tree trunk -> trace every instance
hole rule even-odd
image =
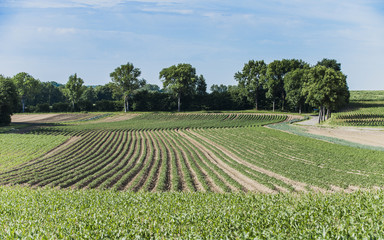
[[[275,110],[275,100],[273,100],[273,113]]]
[[[327,107],[327,121],[331,116],[331,111],[330,107]]]
[[[255,98],[255,109],[257,112],[258,108],[258,96],[257,91],[256,89]]]
[[[72,107],[73,111],[72,109],[73,113],[75,110],[75,103],[73,99],[72,103]]]
[[[178,93],[178,112],[180,112],[181,108],[181,93]]]
[[[323,106],[322,115],[323,115],[323,119],[321,120],[325,121],[326,120],[326,116],[325,113],[326,115],[326,110],[325,106]]]
[[[129,101],[128,96],[125,96],[124,99],[124,108],[125,112],[129,112]]]
[[[301,104],[299,104],[299,113],[300,115],[302,111],[301,107]]]
[[[320,105],[319,110],[319,114],[318,123],[321,123],[321,120],[322,116],[321,118],[322,112],[321,114],[322,110],[322,108]]]
[[[22,113],[24,113],[25,109],[24,96],[21,97],[22,105]]]

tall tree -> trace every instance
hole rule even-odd
[[[276,100],[280,99],[281,105],[281,109],[284,110],[284,106],[285,102],[286,94],[284,86],[284,78],[287,73],[296,69],[300,69],[309,65],[301,60],[293,59],[283,59],[281,60],[276,60],[268,64],[265,86],[267,90],[266,94],[268,98],[272,99],[273,103],[273,111],[275,108],[275,104]]]
[[[249,101],[253,102],[256,110],[258,110],[258,101],[260,93],[263,83],[265,79],[267,70],[267,66],[263,60],[259,61],[251,60],[245,64],[241,72],[237,72],[234,77],[238,82],[239,87],[243,95],[247,97]]]
[[[20,97],[21,98],[22,112],[25,112],[25,99],[37,93],[39,90],[40,81],[34,78],[30,75],[29,74],[24,72],[19,72],[21,73],[16,74],[13,78],[14,81]]]
[[[302,88],[306,80],[306,75],[309,70],[309,68],[305,69],[298,69],[291,71],[285,75],[284,82],[284,87],[286,94],[286,101],[297,108],[299,113],[301,113],[302,107],[305,102],[305,95],[303,95]]]
[[[201,76],[197,77],[196,86],[196,94],[200,96],[206,95],[207,94],[206,89],[207,91],[207,85],[204,77],[202,76],[204,75],[199,75]]]
[[[110,74],[112,81],[117,86],[116,91],[117,90],[123,95],[124,103],[124,108],[125,112],[129,112],[129,99],[135,91],[142,87],[147,83],[144,79],[139,79],[141,72],[139,68],[135,68],[133,64],[128,62],[128,63],[117,68],[111,73]]]
[[[177,95],[178,101],[178,113],[181,109],[181,99],[182,95],[193,93],[196,88],[196,79],[197,81],[196,70],[190,64],[180,63],[181,64],[170,66],[172,67],[165,68],[160,71],[159,77],[163,82],[163,87],[169,90]]]
[[[339,63],[334,59],[329,59],[325,58],[320,61],[318,61],[317,65],[324,66],[328,68],[331,68],[335,70],[336,71],[341,71],[341,64]]]
[[[341,106],[349,101],[349,92],[346,80],[346,76],[340,71],[336,71],[332,68],[328,68],[324,66],[319,65],[312,68],[308,71],[308,81],[304,85],[303,90],[303,94],[306,95],[306,102],[313,105],[319,107],[319,123],[324,120],[330,118],[332,109]]]
[[[283,66],[282,62],[278,60],[276,60],[270,63],[269,62],[267,69],[265,87],[267,90],[266,94],[267,98],[271,99],[273,104],[273,111],[275,111],[275,109],[276,101],[279,97],[284,98],[284,89],[283,76],[285,73],[285,69]]]
[[[79,78],[76,73],[75,74],[70,76],[68,81],[65,86],[66,94],[72,104],[73,112],[75,109],[75,102],[76,104],[79,100],[84,90],[83,85],[84,82],[83,79]]]
[[[16,87],[13,81],[9,78],[5,78],[4,76],[0,75],[0,126],[2,126],[9,125],[11,121],[11,115],[15,112],[18,100],[18,96]]]
[[[228,86],[222,84],[218,85],[217,84],[213,84],[210,89],[211,92],[214,92],[223,93],[228,91]]]

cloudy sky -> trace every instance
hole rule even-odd
[[[268,63],[276,59],[291,58],[301,59],[312,64],[324,58],[335,59],[342,64],[342,70],[348,77],[348,83],[351,90],[372,89],[384,89],[384,0],[240,0],[236,1],[224,0],[33,0],[0,0],[0,74],[8,76],[24,71],[43,81],[55,81],[65,84],[70,74],[76,73],[89,85],[105,84],[110,81],[109,74],[117,67],[128,62],[141,69],[143,77],[150,83],[161,85],[158,75],[161,69],[179,63],[189,63],[196,68],[198,74],[203,74],[209,86],[213,84],[233,85],[237,83],[233,78],[234,73],[242,69],[244,63],[251,59],[264,60]]]

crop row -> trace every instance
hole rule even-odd
[[[214,114],[210,113],[192,114],[159,114],[153,113],[151,114],[143,114],[128,120],[115,122],[102,123],[93,123],[89,121],[83,124],[73,124],[59,125],[52,127],[48,127],[38,130],[32,133],[39,134],[72,135],[81,136],[87,132],[101,129],[115,131],[123,129],[126,130],[144,130],[151,129],[155,130],[187,128],[201,128],[226,127],[260,126],[283,121],[287,119],[286,115],[249,114],[247,113],[220,113]]]
[[[265,128],[243,128],[231,129],[199,129],[189,133],[193,137],[202,139],[206,142],[206,146],[220,146],[219,150],[231,152],[233,157],[243,160],[243,165],[260,167],[261,169],[253,167],[254,170],[259,170],[267,176],[261,175],[259,182],[263,183],[263,180],[285,187],[285,186],[268,177],[272,177],[285,182],[292,183],[295,188],[299,188],[305,185],[308,189],[308,185],[317,186],[326,189],[331,189],[333,185],[343,188],[347,188],[351,185],[367,187],[382,186],[384,181],[384,152],[378,151],[374,151],[339,145],[286,133],[271,129]],[[242,169],[247,170],[242,165]]]
[[[383,219],[384,215],[384,191],[328,194],[219,194],[169,192],[160,194],[105,191],[61,191],[47,188],[35,190],[19,187],[13,188],[0,186],[0,239],[154,239],[315,239],[382,239],[384,235]]]
[[[218,192],[241,191],[248,191],[254,189],[242,185],[247,181],[240,178],[234,174],[232,168],[239,170],[239,166],[222,157],[218,150],[202,149],[177,131],[171,130],[143,131],[132,131],[123,130],[119,131],[93,131],[85,134],[74,143],[66,148],[46,157],[39,158],[34,161],[4,173],[0,174],[0,184],[25,184],[38,187],[43,186],[66,188],[91,188],[139,191],[211,191]],[[258,179],[243,170],[244,178]],[[217,161],[224,161],[218,165]],[[267,185],[273,188],[271,184]]]
[[[240,191],[273,192],[306,191],[314,186],[329,190],[335,187],[347,188],[351,185],[365,187],[381,186],[384,179],[384,153],[337,145],[293,135],[270,129],[257,127],[244,128],[164,130],[144,130],[92,131],[85,134],[72,144],[53,153],[36,159],[29,163],[0,174],[0,184],[26,184],[32,186],[48,186],[64,188],[90,188],[138,191],[183,191],[236,192]]]

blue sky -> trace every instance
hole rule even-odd
[[[65,83],[70,75],[76,73],[89,85],[104,84],[110,81],[109,74],[117,67],[128,62],[141,69],[142,75],[148,82],[162,86],[158,76],[161,69],[179,63],[189,63],[196,68],[198,74],[203,74],[209,87],[213,84],[237,85],[233,77],[234,73],[241,70],[245,62],[251,59],[270,61],[285,58],[297,58],[313,64],[324,58],[334,58],[342,64],[342,70],[348,77],[348,83],[351,90],[370,89],[384,90],[384,2],[380,0],[242,0],[235,1],[223,0],[72,0],[0,0],[0,74],[11,76],[23,71],[43,81],[54,81]]]

